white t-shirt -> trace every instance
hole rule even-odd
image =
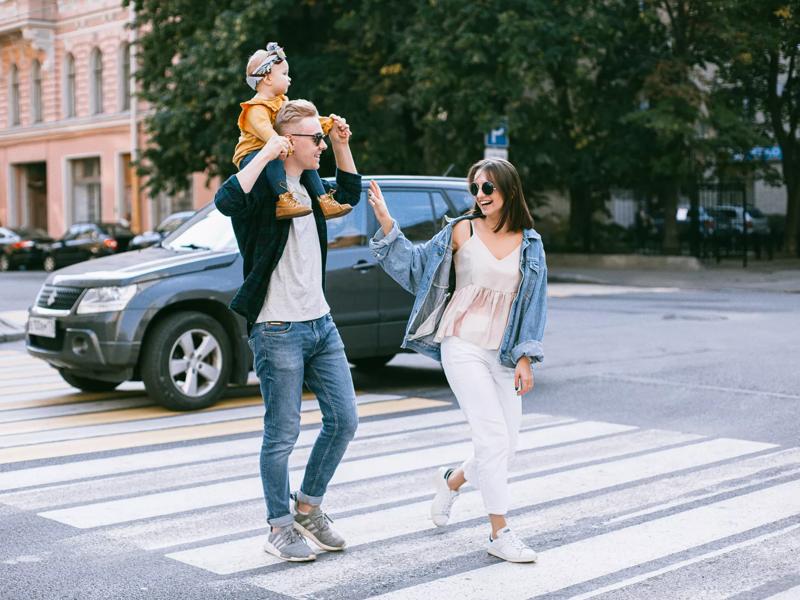
[[[297,322],[317,319],[331,311],[326,301],[322,287],[322,261],[319,237],[313,213],[306,216],[291,219],[290,231],[285,249],[271,277],[264,303],[256,322],[277,321]],[[305,188],[301,185],[299,176],[293,177],[287,175],[288,188],[299,202],[307,206],[311,206],[311,200]]]

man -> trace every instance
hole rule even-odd
[[[323,296],[328,232],[320,203],[334,187],[311,176],[319,167],[320,155],[326,148],[316,108],[306,100],[286,101],[275,119],[276,133],[263,148],[243,158],[241,171],[227,180],[214,197],[217,208],[231,219],[244,264],[244,281],[230,307],[247,319],[250,330],[249,341],[265,405],[264,428],[260,465],[270,531],[264,550],[286,561],[314,561],[315,555],[304,538],[329,551],[343,550],[346,542],[333,529],[321,506],[325,490],[357,428],[355,394],[343,344]],[[317,397],[322,413],[322,428],[309,457],[301,487],[295,498],[295,515],[290,509],[288,458],[299,435],[302,386],[304,381]],[[337,116],[330,137],[337,164],[336,188],[338,201],[354,205],[360,200],[361,184],[349,146],[350,130],[345,120]],[[265,167],[269,161],[283,157],[289,190],[300,201],[312,207],[313,214],[289,220],[276,220],[275,211],[276,196],[267,182]]]

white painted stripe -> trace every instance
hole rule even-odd
[[[718,439],[687,446],[519,481],[510,484],[509,489],[512,500],[510,511],[640,480],[742,456],[775,447],[775,445],[729,439]],[[428,518],[429,501],[425,501],[337,520],[337,528],[348,541],[350,547],[422,531],[432,527]],[[257,568],[274,562],[260,550],[263,536],[255,536],[225,543],[212,545],[167,555],[172,558],[220,574],[228,574]],[[451,520],[454,524],[486,515],[479,491],[463,492],[458,502],[458,509]]]
[[[587,600],[609,592],[619,590],[667,573],[673,572],[685,567],[725,555],[738,550],[757,545],[770,539],[784,535],[800,529],[800,525],[793,525],[785,528],[713,551],[704,553],[686,560],[675,563],[666,567],[648,572],[613,584],[598,588],[586,593],[571,597],[571,600]],[[800,594],[786,598],[796,600]]]
[[[125,422],[75,427],[14,435],[0,436],[0,448],[79,439],[101,436],[167,429],[177,427],[197,425],[260,417],[263,416],[264,409],[261,403],[257,405],[188,414],[178,414]],[[357,404],[361,404],[401,399],[402,396],[383,394],[365,394],[356,397]],[[319,405],[316,399],[302,402],[302,412],[318,410]]]
[[[682,497],[684,509],[694,502],[697,493],[712,488],[725,491],[732,495],[751,491],[750,485],[762,483],[763,472],[775,471],[796,463],[800,455],[800,448],[789,451],[774,451],[720,464],[704,466],[687,472],[638,481],[633,484],[540,505],[530,505],[513,513],[510,520],[511,527],[524,536],[534,533],[546,539],[559,539],[565,530],[587,530],[586,524],[608,527],[606,519],[622,512],[633,512],[657,499],[667,501]],[[274,573],[253,572],[244,582],[291,596],[294,590],[301,589],[310,597],[327,597],[326,590],[339,587],[358,589],[376,581],[385,582],[404,580],[407,561],[396,561],[395,556],[414,557],[415,568],[430,573],[446,562],[457,561],[459,557],[482,549],[481,542],[486,540],[488,524],[485,516],[471,522],[440,530],[430,529],[410,538],[398,537],[370,545],[353,548],[353,552],[317,563],[314,567],[314,576],[311,580],[303,570],[282,570],[278,579]],[[191,528],[195,522],[233,518],[219,510],[219,515],[207,513],[193,522],[186,517],[182,527]],[[457,502],[453,514],[455,524],[462,507]],[[331,507],[342,504],[335,495],[331,495]],[[162,527],[178,527],[177,522],[161,522]],[[255,512],[262,507],[249,504],[249,511]],[[427,520],[427,514],[420,514],[415,517],[422,521]],[[537,452],[529,456],[533,460],[542,454]],[[248,505],[241,505],[240,516]],[[343,519],[335,519],[337,528]],[[262,517],[261,533],[265,532]]]
[[[96,503],[72,508],[44,512],[39,515],[79,528],[91,528],[253,499],[262,496],[262,485],[259,476],[240,480],[114,501]],[[395,473],[406,472],[460,461],[471,454],[472,445],[470,441],[364,459],[349,461],[340,464],[330,484],[340,484]],[[518,448],[523,450],[588,439],[595,437],[635,430],[635,427],[597,422],[582,422],[538,430],[522,432],[519,437]],[[297,488],[302,473],[294,471],[292,485]]]
[[[24,408],[0,411],[0,423],[16,422],[26,420],[83,414],[113,410],[150,406],[154,404],[151,399],[144,397],[137,398],[106,400],[32,408]]]
[[[501,589],[503,600],[524,600],[539,595],[553,593],[568,587],[735,535],[796,515],[800,510],[800,481],[794,481],[625,528],[541,552],[536,566],[529,566],[522,577],[519,565],[504,562],[381,595],[382,600],[402,599],[407,600],[452,597],[463,599],[493,597]]]
[[[37,467],[12,471],[0,472],[0,490],[12,490],[31,486],[46,485],[94,477],[120,474],[133,471],[159,468],[248,454],[258,454],[262,438],[259,434],[245,439],[199,444],[166,450],[148,451],[106,458],[76,461],[58,465]],[[416,415],[360,423],[356,439],[367,436],[406,431],[412,428],[441,426],[465,421],[460,411],[450,410],[425,414],[423,419]],[[318,434],[318,428],[301,431],[297,446],[311,445]],[[528,424],[552,422],[554,418],[543,415],[524,415]]]
[[[766,598],[765,600],[797,600],[800,596],[800,586],[797,586]]]
[[[691,389],[707,391],[721,392],[727,394],[740,394],[752,396],[760,396],[784,399],[800,400],[800,395],[744,388],[738,388],[678,381],[658,378],[640,377],[630,376],[619,374],[599,374],[598,377],[612,380],[651,385],[678,387],[684,389]]]
[[[189,513],[177,517],[157,519],[118,526],[104,530],[104,535],[118,538],[150,550],[197,543],[228,535],[264,531],[263,499],[256,501],[206,510],[203,514]],[[619,437],[579,442],[567,447],[562,446],[518,455],[514,463],[518,467],[511,475],[525,474],[530,475],[564,468],[586,462],[586,457],[591,456],[593,460],[608,460],[633,453],[650,451],[675,444],[698,440],[699,436],[668,432],[637,431]],[[328,489],[325,500],[327,506],[331,511],[337,508],[353,513],[379,510],[382,504],[410,501],[431,491],[431,469],[402,475],[402,484],[390,487],[390,495],[369,493],[374,484],[361,482],[346,486],[334,486]],[[25,497],[17,500],[31,510],[38,510],[35,499]],[[398,476],[390,473],[391,478],[396,482]],[[0,502],[8,502],[5,498],[0,498]]]

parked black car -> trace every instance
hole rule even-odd
[[[37,228],[23,228],[0,228],[0,271],[10,271],[22,266],[28,269],[42,267],[44,248],[54,241],[45,231]]]
[[[129,250],[137,250],[152,246],[157,244],[192,217],[196,213],[193,211],[184,211],[171,214],[162,221],[155,229],[135,236],[131,241],[128,247]]]
[[[252,364],[244,320],[226,308],[242,281],[242,264],[229,220],[210,203],[158,246],[76,265],[49,275],[30,310],[26,342],[29,353],[56,367],[67,382],[86,391],[111,390],[125,380],[142,380],[149,395],[170,409],[185,410],[206,407],[217,401],[229,383],[245,384]],[[349,360],[359,367],[381,367],[398,352],[414,298],[382,272],[368,248],[368,240],[379,227],[366,201],[366,180],[362,200],[348,216],[327,222],[329,243],[326,296],[346,347]],[[457,216],[474,205],[463,178],[377,177],[391,211],[411,241],[427,241],[439,229],[445,216]]]
[[[53,271],[61,267],[84,261],[88,259],[106,256],[127,250],[128,246],[134,235],[127,226],[117,223],[88,222],[73,224],[62,237],[45,248],[43,262],[44,269],[49,272]]]

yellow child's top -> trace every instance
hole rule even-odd
[[[278,112],[282,106],[289,99],[284,94],[267,99],[257,96],[240,104],[242,109],[237,122],[240,131],[240,135],[234,152],[233,161],[238,168],[241,161],[246,155],[263,147],[268,139],[276,134],[273,126]],[[329,117],[320,117],[320,122],[324,135],[328,134],[333,125],[333,119]]]

